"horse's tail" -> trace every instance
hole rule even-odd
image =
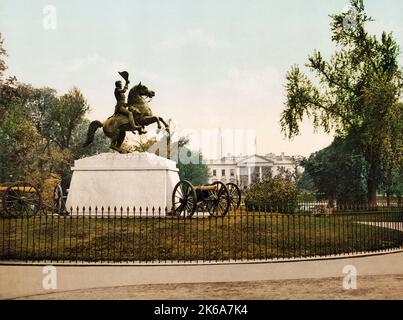
[[[96,130],[99,128],[103,127],[103,125],[100,121],[96,120],[90,123],[87,134],[87,138],[84,144],[83,143],[83,147],[86,147],[93,142]]]

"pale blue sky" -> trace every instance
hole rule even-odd
[[[150,105],[156,114],[176,120],[179,131],[186,129],[202,130],[211,128],[256,129],[258,153],[270,152],[306,155],[329,144],[332,138],[320,133],[314,135],[311,124],[304,124],[302,135],[291,142],[283,139],[279,124],[280,114],[283,108],[285,72],[295,63],[302,65],[313,50],[318,49],[326,56],[332,52],[328,14],[341,11],[349,3],[344,0],[298,0],[276,1],[263,0],[199,1],[170,0],[124,1],[44,1],[0,0],[0,29],[5,39],[5,46],[8,52],[8,73],[37,86],[55,87],[61,94],[75,85],[81,89],[92,107],[90,118],[103,120],[112,113],[114,104],[113,89],[114,81],[118,79],[117,70],[129,70],[133,85],[140,80],[158,93]],[[367,12],[377,20],[369,28],[378,35],[381,30],[392,31],[401,45],[403,37],[403,0],[366,0]],[[57,26],[55,30],[47,30],[42,26],[44,5],[53,5],[57,11]]]

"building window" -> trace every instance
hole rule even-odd
[[[213,175],[215,178],[216,174],[216,170],[213,170]]]
[[[221,176],[223,176],[224,178],[225,174],[225,169],[222,169],[221,172]]]
[[[235,176],[235,170],[233,169],[230,170],[230,175],[231,177]]]

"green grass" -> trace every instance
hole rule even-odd
[[[177,218],[147,218],[119,217],[113,218],[43,216],[0,219],[0,260],[43,260],[76,261],[191,261],[199,260],[212,261],[286,258],[374,251],[400,247],[403,243],[403,233],[395,230],[362,224],[358,221],[401,221],[401,213],[380,214],[375,212],[363,214],[341,214],[325,216],[271,214],[264,213],[230,214],[226,217],[189,219]]]

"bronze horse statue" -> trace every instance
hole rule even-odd
[[[121,148],[125,138],[127,131],[136,132],[139,134],[145,134],[144,127],[154,123],[157,123],[158,128],[161,129],[161,122],[164,126],[166,131],[169,132],[169,126],[162,117],[154,116],[144,97],[151,99],[155,96],[155,92],[150,90],[140,82],[139,84],[131,88],[128,95],[127,106],[129,111],[133,112],[136,123],[143,128],[134,131],[130,124],[128,116],[120,114],[113,115],[103,122],[96,120],[91,122],[88,129],[86,142],[84,143],[84,147],[88,146],[89,144],[93,142],[94,136],[97,129],[102,127],[105,135],[111,139],[110,148],[121,153],[127,153],[127,151]]]

